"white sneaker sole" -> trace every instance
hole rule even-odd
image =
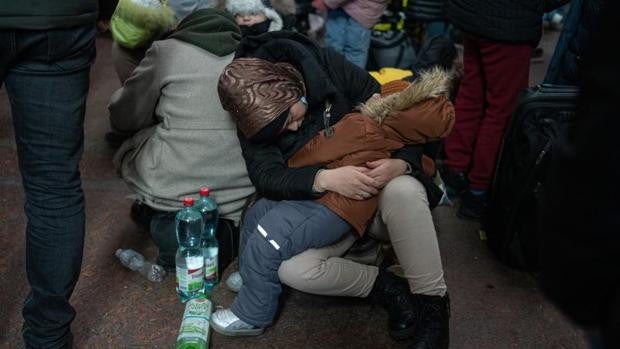
[[[235,330],[228,330],[225,328],[221,327],[217,324],[212,321],[210,321],[211,326],[214,331],[225,336],[234,337],[253,336],[257,336],[263,334],[264,329],[260,328],[255,329]]]

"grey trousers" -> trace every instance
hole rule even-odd
[[[405,175],[396,178],[389,182],[379,195],[379,208],[373,223],[369,229],[369,234],[378,239],[389,239],[392,245],[407,279],[412,293],[443,296],[446,292],[446,287],[436,233],[428,203],[425,189],[421,183],[412,176]],[[283,262],[278,271],[281,282],[300,291],[322,295],[366,297],[370,292],[378,273],[378,267],[360,264],[343,258],[342,257],[355,241],[354,235],[348,235],[337,243],[326,247],[307,250]]]
[[[350,234],[351,228],[349,224],[329,209],[316,201],[274,201],[260,198],[246,213],[241,231],[240,256],[240,273],[243,280],[243,285],[231,307],[232,312],[244,322],[260,327],[267,327],[272,323],[277,310],[281,288],[278,270],[282,262],[310,248],[319,248],[333,244],[345,235]]]

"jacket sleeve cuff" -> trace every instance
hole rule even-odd
[[[408,165],[408,171],[411,170],[411,175],[417,171],[423,171],[422,161],[423,149],[421,146],[406,146],[398,150],[393,153],[392,158],[400,159],[405,161]]]

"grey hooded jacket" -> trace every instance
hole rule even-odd
[[[207,185],[219,206],[221,217],[238,222],[247,200],[255,191],[249,179],[236,132],[236,127],[231,117],[221,106],[217,92],[217,80],[224,67],[233,60],[233,54],[219,57],[191,44],[173,38],[154,42],[143,60],[123,86],[112,95],[109,106],[112,129],[122,132],[137,133],[123,144],[115,156],[114,161],[120,175],[139,200],[156,209],[167,211],[173,211],[181,208],[181,199],[186,196],[196,197],[200,186]]]

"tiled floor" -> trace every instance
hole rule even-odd
[[[119,86],[110,61],[110,39],[102,36],[98,41],[98,56],[93,70],[86,120],[86,140],[82,171],[87,201],[87,236],[82,274],[72,300],[78,314],[73,326],[77,348],[173,348],[183,310],[175,295],[173,278],[168,278],[161,284],[152,284],[122,267],[112,254],[118,247],[135,248],[152,259],[156,252],[146,233],[129,219],[130,194],[115,174],[110,160],[113,153],[102,138],[108,129],[106,103],[111,93]],[[543,296],[530,276],[504,267],[491,256],[483,242],[479,240],[476,225],[456,219],[452,208],[443,207],[434,210],[448,285],[452,301],[451,348],[586,348],[582,333],[566,320]],[[288,290],[284,293],[282,310],[274,327],[258,338],[230,339],[212,333],[211,348],[251,349],[274,348],[406,348],[408,343],[395,343],[386,334],[386,316],[382,309],[368,305],[365,300],[321,297]],[[3,252],[0,260],[0,348],[20,348],[21,305],[28,288],[24,268],[24,234],[23,195],[17,170],[12,128],[5,91],[0,89],[0,239]],[[535,84],[541,81],[558,34],[546,34],[542,43],[545,50],[545,61],[532,64],[531,83]],[[229,305],[234,295],[219,286],[213,298],[217,304]]]

